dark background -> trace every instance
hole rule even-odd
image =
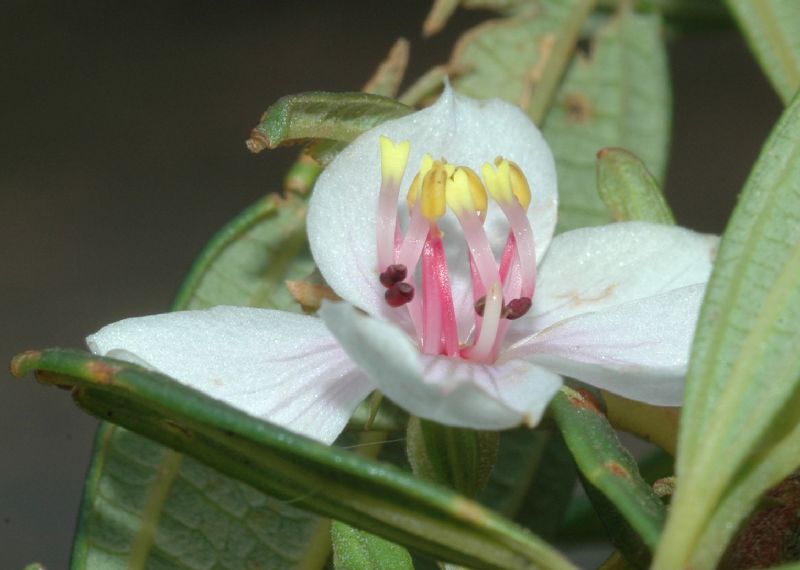
[[[419,30],[429,5],[426,1],[382,2],[211,2],[61,3],[6,0],[0,8],[0,209],[0,361],[23,349],[55,346],[82,347],[82,337],[115,319],[165,311],[194,255],[217,228],[262,194],[279,188],[281,176],[297,151],[288,150],[252,156],[242,144],[263,110],[282,94],[308,90],[355,90],[365,82],[398,35],[412,39],[412,63],[407,77],[414,78],[434,64],[445,62],[456,33],[478,22],[482,14],[461,12],[443,36],[423,41]],[[720,233],[757,151],[782,108],[734,29],[686,33],[669,41],[675,90],[673,158],[666,191],[682,225]],[[0,384],[0,568],[13,570],[37,559],[53,570],[65,568],[96,422],[73,407],[68,394],[2,373]]]

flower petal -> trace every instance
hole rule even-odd
[[[224,306],[201,311],[184,311],[123,320],[109,325],[87,338],[87,344],[94,353],[135,362],[164,373],[191,387],[252,415],[329,444],[344,428],[354,409],[374,388],[334,340],[321,320],[313,317],[271,310]]]
[[[444,357],[421,355],[417,348],[401,330],[389,323],[364,315],[348,304],[326,302],[321,309],[321,315],[330,329],[348,353],[370,377],[387,397],[413,414],[448,425],[478,429],[504,429],[523,424],[532,426],[537,424],[551,399],[561,386],[561,379],[558,375],[521,360],[498,365],[487,365]]]
[[[381,176],[380,171],[379,136],[384,135],[398,142],[411,141],[411,152],[400,194],[401,213],[405,213],[405,195],[425,153],[444,158],[451,163],[469,166],[479,172],[482,164],[503,156],[517,163],[529,178],[533,197],[528,214],[535,234],[537,253],[541,256],[549,244],[555,223],[557,202],[555,165],[549,148],[538,130],[518,107],[498,100],[479,101],[458,95],[448,86],[440,99],[431,107],[399,119],[387,122],[357,138],[327,167],[316,183],[308,213],[308,232],[313,255],[328,284],[345,300],[372,314],[385,312],[384,290],[378,282],[376,250],[376,217]],[[449,212],[441,221],[456,300],[471,305],[471,298],[468,293],[469,273],[467,250],[455,217]],[[499,208],[491,205],[485,226],[491,242],[499,253],[508,235],[508,226]],[[451,240],[458,240],[456,248]]]
[[[554,239],[540,269],[532,309],[523,326],[529,330],[541,330],[561,320],[583,313],[595,311],[694,284],[708,281],[719,238],[677,227],[639,222],[627,222],[598,227],[579,229],[561,234]]]
[[[665,406],[680,406],[683,399],[683,388],[694,330],[706,284],[695,284],[657,295],[592,312],[580,314],[558,322],[512,347],[503,355],[503,359],[522,358],[549,369],[621,395],[627,398]]]

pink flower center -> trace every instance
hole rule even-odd
[[[396,310],[408,310],[421,350],[426,354],[458,357],[478,362],[493,362],[497,357],[512,320],[522,317],[531,308],[536,279],[536,263],[534,237],[526,212],[530,202],[530,188],[524,175],[516,163],[500,158],[482,168],[483,179],[467,167],[448,164],[444,159],[437,161],[426,155],[408,191],[409,224],[403,232],[398,219],[398,196],[410,149],[409,142],[397,144],[381,136],[382,177],[377,227],[377,247],[380,283],[386,288],[385,297],[387,304]],[[438,223],[449,208],[458,220],[465,245],[469,252],[469,268],[473,305],[467,314],[457,316],[443,236]],[[491,248],[484,226],[489,203],[488,195],[498,204],[509,223],[509,234],[499,264]],[[459,339],[459,322],[469,324],[460,328],[471,332]]]

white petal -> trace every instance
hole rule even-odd
[[[694,284],[707,282],[718,243],[718,237],[698,233],[679,227],[636,222],[630,222],[575,230],[556,236],[540,268],[532,310],[524,325],[529,330],[539,330],[574,315],[599,310]]]
[[[554,324],[512,347],[503,355],[504,359],[522,358],[562,374],[627,397],[657,405],[677,406],[682,404],[684,382],[693,335],[704,291],[705,283],[680,288],[658,295],[593,312],[580,314]]]
[[[549,244],[556,219],[557,198],[555,165],[549,148],[538,130],[518,107],[498,100],[478,101],[457,94],[448,88],[433,106],[403,118],[387,122],[357,138],[327,167],[316,183],[308,214],[308,232],[313,255],[325,279],[342,298],[374,315],[385,311],[384,290],[378,282],[375,229],[380,176],[379,136],[384,135],[398,142],[411,141],[411,153],[400,196],[401,214],[405,214],[405,195],[425,153],[444,158],[451,163],[469,166],[479,172],[482,164],[503,156],[518,163],[528,177],[534,196],[529,212],[537,244],[537,253],[541,256]],[[469,277],[467,251],[454,216],[450,212],[441,220],[456,299],[471,306],[471,295],[465,294]],[[486,226],[491,242],[499,253],[508,235],[508,227],[498,207],[493,204],[490,208]]]
[[[561,386],[561,379],[558,375],[521,360],[498,365],[485,365],[444,357],[421,355],[414,343],[398,328],[387,322],[362,314],[346,303],[325,303],[321,311],[323,319],[348,353],[371,378],[382,392],[393,401],[415,415],[448,425],[478,429],[504,429],[523,424],[532,426],[537,424],[551,399]]]
[[[374,388],[334,340],[320,319],[278,311],[237,307],[217,307],[208,310],[177,312],[123,320],[109,325],[87,338],[87,344],[94,353],[132,361],[162,372],[191,387],[252,415],[321,441],[331,443],[343,429],[355,408]]]

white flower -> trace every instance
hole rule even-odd
[[[449,87],[434,106],[368,131],[345,149],[318,179],[309,209],[308,232],[314,258],[327,282],[345,302],[324,304],[320,318],[264,309],[221,307],[129,319],[109,325],[87,339],[92,352],[133,361],[157,370],[248,413],[325,442],[332,442],[345,426],[354,408],[375,388],[413,414],[450,425],[489,430],[536,424],[566,375],[633,399],[660,405],[680,405],[691,340],[717,239],[675,227],[641,223],[622,223],[567,232],[552,239],[557,207],[556,176],[551,152],[537,129],[519,109],[499,100],[481,102],[457,95]]]

